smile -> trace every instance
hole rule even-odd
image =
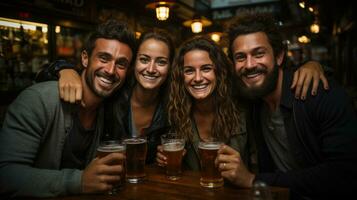
[[[158,76],[155,76],[143,74],[142,76],[146,79],[149,80],[154,80],[158,78]]]

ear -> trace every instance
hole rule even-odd
[[[280,66],[281,66],[282,63],[285,55],[285,52],[283,51],[280,53],[279,54],[277,57],[276,62],[277,60],[277,65]]]
[[[89,59],[87,51],[83,50],[81,54],[81,58],[82,66],[85,68],[87,68],[88,64],[88,61]]]

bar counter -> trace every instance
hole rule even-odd
[[[185,200],[200,199],[204,200],[211,199],[230,200],[228,199],[243,200],[253,200],[252,194],[250,189],[244,189],[238,188],[226,182],[224,186],[220,188],[210,189],[201,187],[199,182],[200,176],[200,172],[190,171],[183,171],[182,178],[176,181],[171,181],[166,178],[164,169],[156,166],[147,166],[146,169],[147,176],[145,181],[137,184],[132,184],[128,183],[120,190],[118,194],[114,195],[100,194],[68,196],[64,197],[48,198],[46,199],[61,200],[115,200],[135,199],[146,200]],[[274,187],[270,187],[273,199],[278,200],[285,200],[289,199],[289,190],[286,188]]]

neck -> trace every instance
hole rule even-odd
[[[280,103],[281,93],[282,87],[283,75],[283,71],[280,67],[279,69],[278,80],[275,90],[263,98],[263,100],[267,103],[269,108],[271,111],[275,111],[278,107]]]
[[[213,111],[213,99],[214,98],[210,97],[209,98],[202,101],[195,101],[193,106],[194,112],[194,113],[199,114],[211,114]]]
[[[149,90],[142,87],[141,87],[138,83],[134,86],[133,91],[131,98],[131,102],[134,106],[147,107],[152,106],[157,104],[159,100],[158,96],[159,94],[159,89]]]

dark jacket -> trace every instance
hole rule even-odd
[[[132,134],[131,127],[130,110],[130,98],[132,94],[132,86],[128,86],[121,91],[116,94],[106,102],[105,112],[106,122],[106,134],[113,138],[123,139],[131,136]],[[165,133],[169,132],[169,124],[167,118],[165,98],[164,99],[165,94],[159,94],[161,98],[157,106],[150,126],[144,130],[143,134],[147,137],[148,147],[148,152],[146,162],[148,164],[154,163],[156,158],[157,146],[161,143],[160,136]]]
[[[284,119],[284,123],[288,140],[293,156],[301,167],[299,170],[284,172],[278,171],[273,161],[269,151],[263,139],[260,120],[260,110],[263,102],[256,102],[252,107],[252,111],[247,124],[249,133],[255,133],[255,139],[257,143],[259,173],[256,176],[256,180],[261,180],[272,186],[285,186],[291,189],[292,195],[296,194],[315,198],[319,199],[323,196],[330,198],[333,196],[343,196],[348,193],[357,189],[357,119],[350,101],[343,89],[332,80],[329,81],[330,89],[326,91],[319,87],[317,96],[310,96],[310,90],[305,101],[298,100],[294,98],[294,94],[290,87],[292,80],[292,72],[284,70],[282,92],[280,106]]]
[[[130,77],[125,83],[123,87],[104,102],[105,108],[105,122],[104,139],[123,139],[131,136],[131,128],[130,110],[130,97],[131,97],[133,88],[136,82],[134,77]],[[167,94],[165,94],[167,83],[161,86],[159,97],[160,97],[160,101],[156,109],[150,126],[143,132],[147,136],[148,146],[148,153],[146,163],[150,164],[154,162],[156,157],[157,147],[160,143],[160,136],[168,131],[169,129],[166,110],[166,98]],[[36,81],[38,82],[50,80],[58,80],[58,72],[63,69],[73,69],[79,72],[80,70],[76,69],[74,65],[64,60],[57,60],[44,68],[37,76]]]

